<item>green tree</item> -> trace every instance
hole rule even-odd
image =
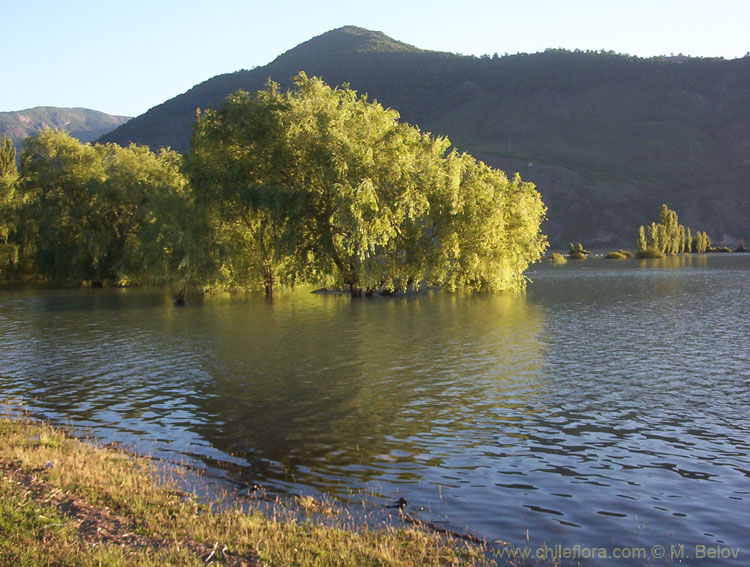
[[[228,97],[218,111],[209,110],[198,115],[193,131],[192,150],[186,157],[186,170],[194,186],[197,204],[212,214],[216,222],[216,235],[219,242],[224,286],[254,289],[261,285],[270,296],[279,277],[284,281],[294,282],[295,271],[288,261],[294,254],[305,256],[304,242],[300,240],[306,229],[300,222],[296,201],[302,194],[298,189],[291,162],[296,158],[291,151],[281,117],[289,109],[276,84],[269,84],[268,88],[252,96],[242,91]]]
[[[658,227],[657,223],[653,222],[648,226],[647,249],[653,250],[661,252],[660,240],[659,235]]]
[[[14,198],[18,175],[16,160],[16,150],[13,146],[12,141],[4,135],[0,147],[0,244],[6,243],[10,231],[12,226],[12,205]]]
[[[185,303],[189,285],[194,285],[202,289],[212,289],[219,285],[221,276],[219,243],[217,239],[216,225],[210,211],[198,204],[195,194],[182,171],[183,163],[182,156],[173,151],[161,150],[156,157],[160,168],[159,183],[150,184],[148,193],[149,211],[137,231],[139,267],[138,273],[139,281],[159,285],[166,285],[173,289],[177,303]]]
[[[63,132],[46,130],[25,142],[22,163],[23,178],[18,188],[25,196],[24,215],[26,228],[32,235],[35,264],[41,275],[58,282],[90,282],[94,285],[131,283],[146,277],[148,268],[142,252],[142,231],[145,221],[153,222],[151,204],[155,194],[166,191],[179,171],[175,158],[167,153],[157,156],[147,148],[132,145],[124,149],[114,144],[100,145],[83,144]]]
[[[648,238],[643,227],[640,229],[637,243],[639,255],[643,257],[652,257],[679,254],[690,250],[690,230],[679,223],[678,214],[663,203],[660,213],[658,223],[652,222],[647,228]]]
[[[648,246],[645,231],[644,225],[639,226],[639,231],[637,243],[637,248],[639,252],[645,252]]]
[[[711,250],[711,243],[710,238],[706,232],[698,231],[695,235],[693,242],[693,247],[696,253],[701,254],[705,253]]]
[[[35,265],[41,274],[56,281],[66,281],[72,279],[84,280],[96,277],[93,255],[88,246],[99,247],[84,226],[93,211],[91,191],[94,182],[103,180],[104,174],[101,162],[92,146],[83,144],[64,133],[45,129],[35,138],[27,138],[21,160],[23,179],[18,188],[26,198],[23,212],[25,228],[31,235]]]
[[[16,159],[16,150],[13,146],[12,141],[4,135],[0,147],[0,274],[5,274],[9,268],[17,263],[18,257],[18,244],[9,241],[9,237],[14,229],[16,212],[16,206],[15,191],[18,179],[18,173]]]
[[[686,238],[686,229],[683,225],[679,225],[676,253],[683,254],[686,250],[685,246]]]
[[[454,181],[444,186],[437,184],[439,200],[430,199],[429,232],[437,243],[435,261],[430,264],[431,283],[450,289],[463,288],[486,290],[519,290],[525,287],[526,279],[523,273],[530,262],[540,258],[547,245],[538,228],[545,211],[538,193],[532,184],[522,182],[518,174],[510,181],[503,173],[492,169],[468,155],[452,152],[445,163],[454,172],[448,177]]]
[[[302,73],[293,79],[295,89],[283,94],[274,83],[252,96],[241,92],[228,98],[218,110],[201,113],[195,125],[192,151],[187,160],[187,170],[201,200],[215,210],[219,224],[230,233],[229,263],[245,268],[243,279],[235,269],[230,278],[240,283],[262,282],[269,294],[278,273],[286,281],[321,282],[347,288],[354,296],[380,289],[401,289],[434,283],[448,287],[464,286],[481,289],[521,289],[525,284],[523,273],[529,262],[539,259],[547,244],[538,227],[546,209],[532,185],[505,176],[468,156],[454,151],[446,155],[450,143],[447,139],[435,138],[398,121],[398,113],[366,99],[347,87],[333,88]]]

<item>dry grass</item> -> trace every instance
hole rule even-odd
[[[322,504],[308,497],[300,498],[293,510],[276,505],[272,515],[202,502],[175,489],[171,484],[155,482],[159,471],[155,462],[111,448],[104,448],[72,438],[63,431],[35,421],[2,417],[0,421],[0,564],[38,566],[45,565],[249,565],[319,566],[323,565],[390,566],[451,566],[487,564],[485,549],[474,544],[414,528],[367,529],[354,527],[346,520],[330,519],[336,513],[330,503]],[[324,523],[298,517],[323,515],[330,518]]]

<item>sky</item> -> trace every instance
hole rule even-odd
[[[83,107],[117,115],[136,116],[218,74],[265,65],[284,52],[313,37],[342,26],[352,25],[382,32],[395,39],[423,48],[469,55],[531,53],[550,48],[606,50],[640,56],[681,54],[702,57],[738,58],[750,52],[750,1],[746,0],[493,0],[376,0],[367,2],[360,0],[245,0],[144,0],[3,0],[0,23],[3,46],[0,57],[4,79],[0,87],[0,111],[21,110],[38,106]]]

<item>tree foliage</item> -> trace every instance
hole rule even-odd
[[[449,289],[522,290],[528,264],[539,259],[548,244],[539,229],[546,209],[533,185],[505,174],[451,147],[451,142],[399,121],[399,115],[346,87],[334,88],[300,73],[287,93],[272,83],[253,95],[240,92],[228,98],[219,109],[200,112],[194,128],[193,149],[186,157],[165,149],[156,154],[141,145],[83,144],[63,132],[46,130],[25,142],[18,182],[10,144],[3,143],[0,159],[8,161],[8,191],[18,218],[12,237],[38,276],[57,282],[121,285],[144,282],[171,285],[183,299],[188,284],[213,287],[273,290],[276,284],[313,283],[348,289],[354,295],[437,286]]]
[[[157,220],[153,205],[185,185],[180,170],[180,157],[172,152],[162,151],[158,156],[146,148],[133,145],[124,149],[114,144],[98,145],[83,144],[62,131],[44,130],[35,138],[26,139],[21,160],[23,175],[19,187],[24,199],[23,214],[28,246],[40,275],[59,282],[89,282],[95,285],[107,283],[119,284],[150,279],[156,266],[153,243],[160,242],[160,235],[154,233]],[[161,243],[162,253],[166,245]]]
[[[231,281],[245,285],[263,285],[270,294],[275,280],[324,283],[349,289],[353,295],[429,285],[495,290],[519,290],[525,286],[524,269],[543,254],[547,241],[538,229],[546,209],[534,187],[516,176],[513,180],[469,156],[450,149],[448,139],[434,137],[398,120],[399,114],[359,95],[348,87],[333,88],[302,73],[294,78],[294,89],[283,94],[273,82],[253,96],[240,92],[229,97],[218,110],[208,110],[199,116],[194,129],[192,150],[187,159],[187,170],[201,203],[215,212],[225,246],[224,262]]]
[[[18,173],[16,161],[16,149],[14,148],[11,140],[4,135],[0,147],[0,244],[6,243],[8,234],[12,227],[13,210],[12,206],[14,198],[16,184],[18,179]]]
[[[18,173],[16,161],[16,150],[8,137],[4,136],[0,145],[0,274],[7,272],[9,268],[15,265],[18,259],[18,246],[14,243],[9,241],[9,237],[15,227],[16,207],[15,190],[18,178]]]
[[[705,232],[696,232],[694,240],[690,228],[679,224],[677,213],[663,203],[660,213],[659,222],[653,222],[646,228],[640,225],[637,241],[638,257],[658,257],[692,252],[703,253],[711,249],[710,240]]]

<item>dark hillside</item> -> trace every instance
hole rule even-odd
[[[550,210],[546,227],[554,246],[581,239],[588,247],[632,243],[637,226],[654,217],[663,201],[676,209],[685,223],[708,231],[715,240],[750,239],[750,59],[638,58],[609,53],[550,50],[543,53],[479,58],[421,50],[378,33],[348,26],[316,37],[285,53],[264,67],[214,77],[119,127],[101,140],[124,144],[131,141],[187,151],[196,108],[214,107],[228,94],[239,89],[253,91],[263,87],[268,77],[285,85],[300,69],[334,84],[346,83],[400,112],[403,119],[433,133],[447,135],[456,146],[512,173],[516,171],[537,184]]]

